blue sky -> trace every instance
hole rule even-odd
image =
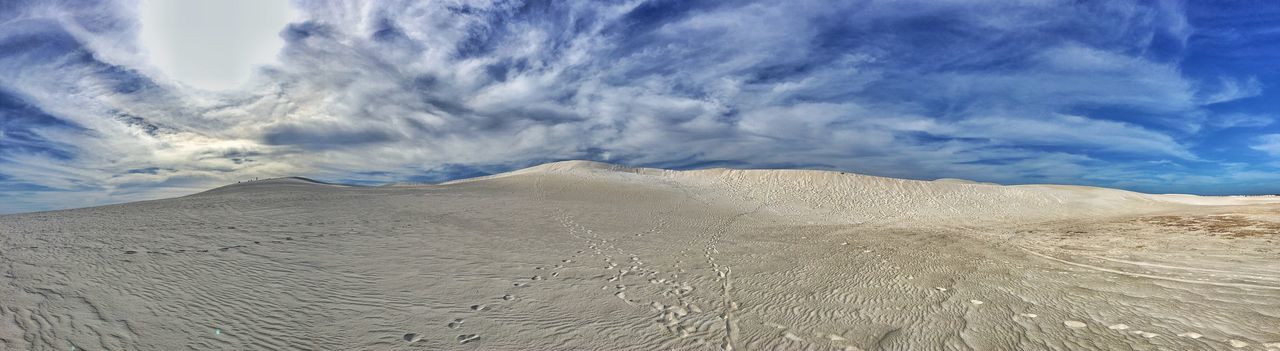
[[[1280,4],[1270,1],[927,1],[466,1],[300,2],[224,1],[184,7],[157,1],[7,1],[0,4],[0,214],[179,196],[242,179],[296,175],[349,183],[428,182],[504,171],[552,160],[581,159],[666,168],[734,167],[830,169],[913,179],[962,178],[993,182],[1086,184],[1160,193],[1237,194],[1280,193],[1280,29]]]

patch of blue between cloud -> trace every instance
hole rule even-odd
[[[335,31],[330,25],[313,21],[305,21],[305,22],[289,24],[281,35],[286,41],[293,42],[297,42],[305,40],[312,37],[332,37]]]
[[[400,135],[386,130],[378,129],[367,129],[347,130],[330,127],[294,125],[290,124],[273,127],[264,132],[261,138],[262,142],[269,145],[292,145],[303,146],[315,149],[337,148],[350,145],[382,143],[398,140]]]
[[[57,160],[65,161],[74,158],[77,151],[75,147],[50,140],[41,136],[37,130],[57,130],[75,133],[84,133],[88,131],[76,124],[56,117],[27,102],[13,93],[0,87],[0,159],[10,156],[22,154],[27,155],[42,155]]]
[[[118,112],[113,118],[125,124],[139,129],[148,135],[154,136],[158,135],[161,128],[158,126],[141,117],[125,113]]]
[[[163,170],[167,170],[157,167],[147,167],[145,168],[140,168],[127,170],[125,173],[128,174],[146,174],[155,175],[159,173]]]
[[[4,192],[46,192],[73,191],[71,190],[65,190],[47,187],[42,185],[23,182],[8,182],[3,179],[0,179],[0,185],[4,190]]]
[[[468,20],[474,20],[484,24],[471,27],[466,38],[455,44],[454,55],[456,59],[466,59],[486,56],[502,45],[514,35],[523,34],[510,31],[522,27],[514,24],[519,23],[529,24],[544,29],[553,36],[548,44],[542,48],[547,56],[558,56],[577,35],[590,28],[595,19],[592,13],[579,13],[571,15],[562,2],[553,1],[536,0],[521,2],[519,6],[501,7],[494,9],[482,9],[465,5],[448,7],[454,14]]]
[[[380,171],[362,171],[352,173],[346,176],[323,180],[316,180],[317,182],[337,184],[365,186],[373,186],[384,185],[390,183],[398,183],[394,181],[390,182],[384,179],[396,177],[396,172]]]
[[[38,66],[56,62],[62,65],[78,66],[89,69],[94,79],[107,85],[115,93],[124,95],[137,93],[142,90],[159,88],[151,80],[133,69],[101,61],[88,49],[58,23],[51,20],[20,20],[22,24],[8,24],[9,28],[20,28],[18,32],[7,35],[0,43],[0,61],[20,66],[25,65]]]
[[[412,40],[390,19],[384,18],[379,21],[378,28],[372,33],[371,37],[374,41],[383,43],[406,44]]]
[[[11,31],[5,35],[0,43],[0,60],[13,60],[23,62],[36,62],[58,57],[80,49],[80,44],[55,21],[40,19],[22,19],[15,21],[19,23],[7,23],[6,28]]]
[[[643,2],[624,15],[622,19],[610,25],[606,31],[620,38],[627,38],[641,41],[628,44],[636,44],[655,39],[646,35],[659,28],[664,24],[678,22],[699,11],[708,11],[717,7],[726,6],[733,6],[743,2],[729,1],[693,1],[671,0],[659,0]]]
[[[503,171],[496,172],[472,165],[456,164],[447,164],[424,173],[410,176],[405,180],[412,183],[436,183],[453,180],[471,178],[489,175],[502,172]]]

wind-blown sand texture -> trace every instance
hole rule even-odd
[[[662,349],[701,350],[1280,350],[1280,207],[1273,197],[1236,198],[1154,195],[1080,186],[1003,186],[957,181],[912,181],[824,171],[732,170],[664,171],[574,161],[554,163],[500,175],[437,185],[352,188],[289,178],[237,184],[181,198],[72,210],[0,216],[0,350],[639,350]]]

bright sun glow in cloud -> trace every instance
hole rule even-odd
[[[273,62],[284,41],[277,35],[296,14],[286,0],[201,0],[193,1],[145,0],[140,3],[141,42],[154,64],[170,77],[190,86],[203,89],[220,90],[234,88],[244,83],[251,75],[255,66]]]

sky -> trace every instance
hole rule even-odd
[[[1280,1],[897,0],[893,1],[292,1],[0,1],[0,214],[58,209],[179,196],[247,179],[292,176],[355,184],[439,181],[501,172],[555,160],[586,159],[636,166],[686,169],[714,167],[827,169],[913,179],[960,178],[1007,184],[1042,183],[1094,185],[1154,193],[1280,194]]]

